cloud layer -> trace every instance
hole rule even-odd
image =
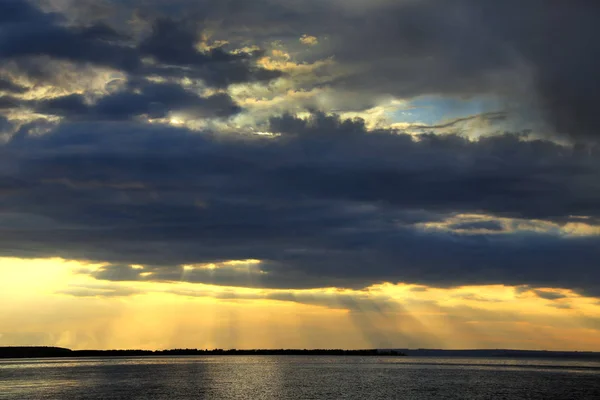
[[[442,286],[500,283],[532,287],[567,287],[599,296],[600,206],[599,88],[595,75],[600,63],[596,23],[600,8],[590,1],[432,1],[308,1],[299,6],[283,0],[145,1],[64,2],[8,0],[0,3],[0,133],[6,141],[0,147],[0,255],[23,257],[58,257],[106,263],[100,270],[83,271],[103,281],[182,281],[270,288],[364,287],[381,282],[408,282]],[[483,103],[491,97],[500,109],[482,109],[438,121],[400,120],[425,98]],[[460,131],[462,124],[477,121],[493,127],[493,134]],[[371,113],[390,103],[394,112],[382,111],[383,122],[369,120]],[[341,117],[333,112],[358,114],[367,119]],[[509,132],[495,126],[512,118]],[[538,296],[550,299],[555,294],[537,291]]]
[[[39,137],[22,130],[1,150],[5,170],[14,171],[2,179],[4,213],[3,250],[19,256],[53,255],[114,263],[97,275],[104,280],[185,280],[237,286],[292,287],[361,286],[384,281],[406,281],[442,285],[501,283],[575,287],[597,292],[594,264],[600,254],[597,235],[569,235],[543,226],[503,228],[493,218],[506,218],[512,221],[546,221],[560,227],[586,216],[584,227],[594,225],[600,216],[600,201],[598,148],[580,149],[512,134],[472,140],[450,135],[425,134],[417,138],[394,130],[367,131],[363,123],[315,113],[309,120],[286,116],[271,119],[271,130],[281,133],[279,137],[231,136],[129,122],[66,123]],[[435,224],[460,214],[488,215],[488,222],[454,224],[450,230],[422,228],[422,224]],[[187,265],[250,259],[263,261],[251,268],[183,269]],[[142,264],[145,270],[128,266]]]

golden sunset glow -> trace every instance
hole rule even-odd
[[[0,0],[0,345],[55,345],[78,349],[199,347],[384,348],[600,350],[600,90],[594,78],[600,63],[594,35],[597,11],[584,0],[522,6],[510,1],[350,0],[297,1],[149,0]],[[548,35],[548,26],[564,26],[558,35]]]
[[[600,349],[600,339],[596,333],[600,305],[596,299],[579,295],[570,290],[549,288],[533,289],[497,285],[444,288],[402,284],[381,284],[362,290],[319,289],[307,290],[272,290],[224,287],[184,283],[132,282],[102,283],[82,273],[102,266],[58,259],[36,259],[32,260],[1,258],[0,263],[0,345],[19,344],[25,337],[32,344],[43,344],[79,348],[172,348],[176,347],[225,348],[243,348],[282,347],[313,348],[339,346],[346,348],[360,348],[377,346],[418,347],[444,346],[448,348],[489,347],[564,349]],[[237,268],[249,268],[261,263],[257,260],[234,260],[221,264]],[[218,269],[219,265],[209,264],[193,268]]]

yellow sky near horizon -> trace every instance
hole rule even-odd
[[[585,297],[567,289],[518,287],[501,285],[440,288],[406,284],[381,284],[362,290],[323,289],[307,290],[269,290],[221,287],[183,282],[114,282],[100,281],[83,272],[102,266],[59,259],[32,259],[0,258],[0,345],[46,345],[81,349],[138,348],[147,349],[180,348],[367,348],[375,347],[498,348],[566,350],[600,350],[600,301],[596,298]]]

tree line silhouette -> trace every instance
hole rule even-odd
[[[300,355],[323,356],[406,356],[402,352],[394,350],[382,350],[374,349],[354,350],[332,349],[253,349],[249,350],[239,349],[179,349],[157,350],[140,350],[136,349],[118,350],[73,350],[65,348],[55,347],[0,347],[0,358],[42,358],[65,357],[132,357],[155,356],[175,356],[198,355]]]

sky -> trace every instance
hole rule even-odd
[[[0,345],[50,345],[76,349],[141,348],[496,348],[600,351],[600,112],[600,41],[600,6],[591,1],[509,0],[3,0],[0,9]]]

